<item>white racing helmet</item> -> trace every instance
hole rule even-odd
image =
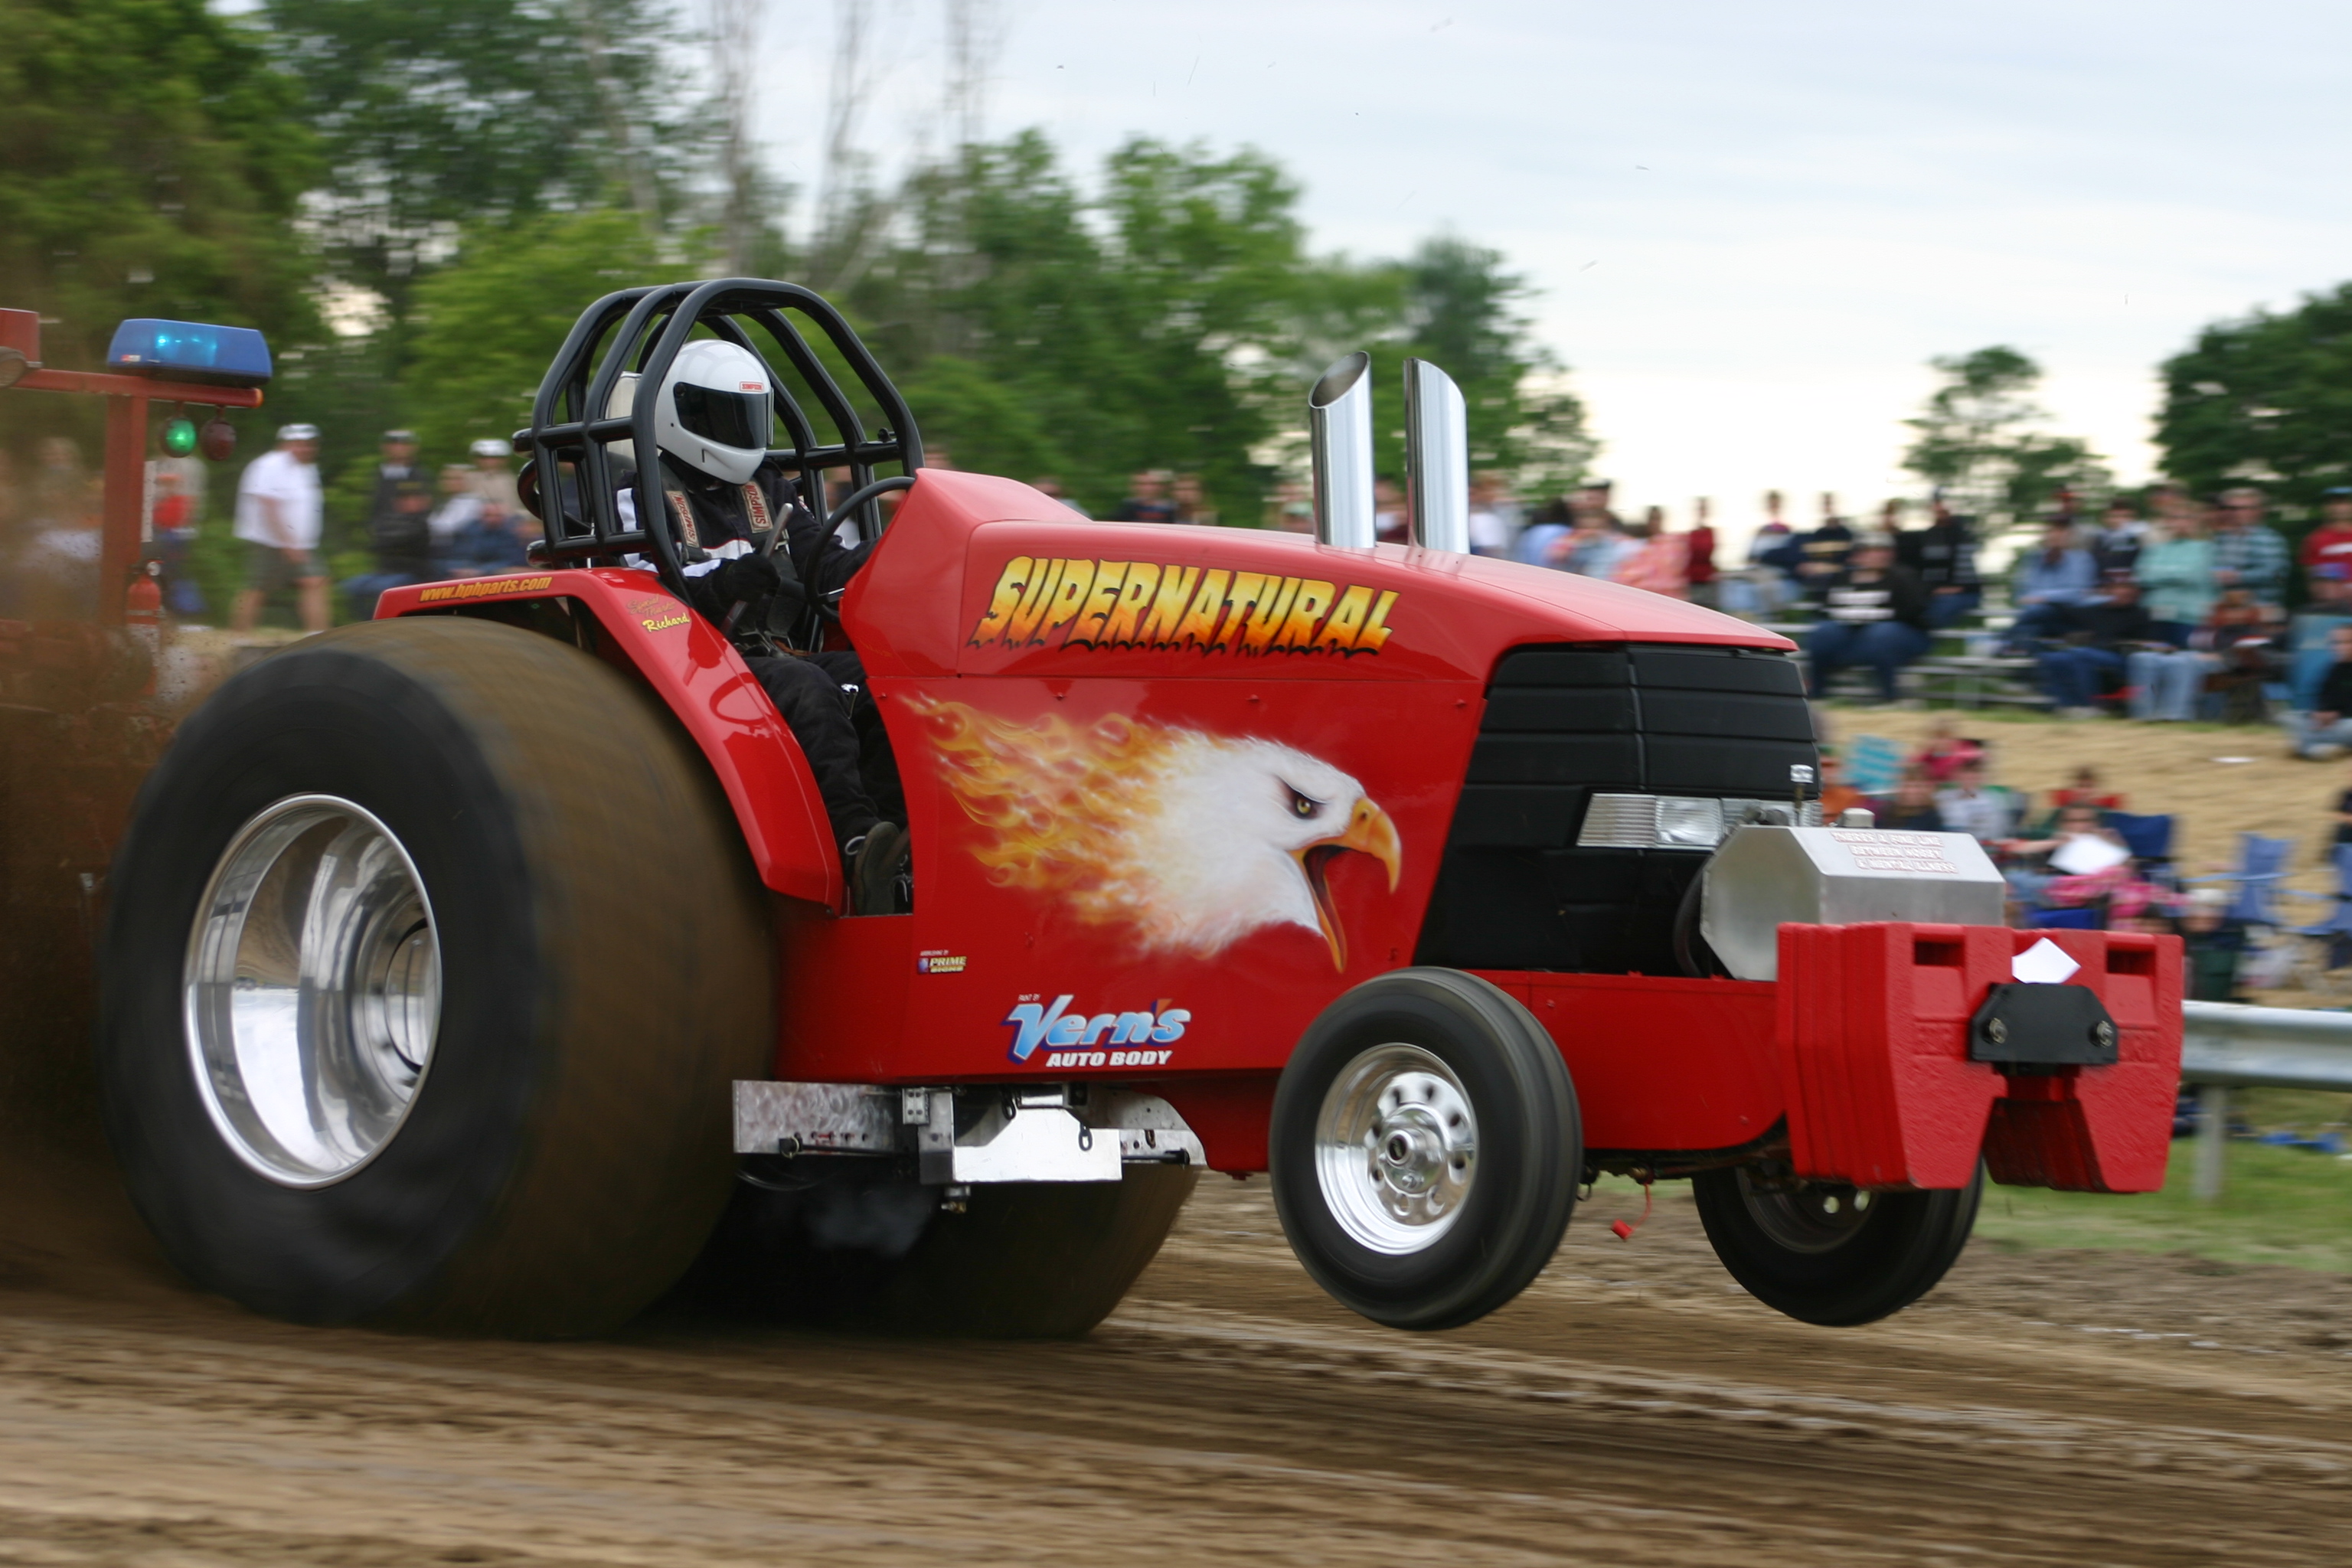
[[[771,380],[758,357],[738,344],[700,339],[681,347],[656,398],[655,419],[656,446],[676,461],[729,483],[749,482],[766,455],[772,426]],[[605,412],[609,418],[631,413],[640,377],[632,372],[620,377]],[[613,442],[611,451],[624,462],[635,462],[633,442]]]

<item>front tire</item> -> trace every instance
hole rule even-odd
[[[1276,1208],[1297,1256],[1326,1291],[1360,1315],[1392,1327],[1433,1331],[1472,1321],[1512,1300],[1552,1258],[1570,1216],[1582,1163],[1580,1121],[1572,1084],[1557,1046],[1524,1006],[1491,983],[1455,970],[1417,967],[1381,975],[1342,994],[1308,1028],[1278,1084],[1269,1137]]]
[[[1775,1180],[1744,1166],[1699,1173],[1694,1179],[1694,1194],[1707,1237],[1727,1270],[1757,1299],[1795,1320],[1823,1326],[1853,1326],[1879,1320],[1916,1301],[1940,1281],[1961,1252],[1972,1229],[1984,1181],[1981,1166],[1969,1185],[1958,1190],[1874,1194],[1842,1184]]]
[[[195,1283],[271,1316],[533,1336],[594,1334],[623,1323],[677,1278],[717,1218],[730,1189],[729,1084],[757,1074],[771,1043],[772,970],[765,901],[709,774],[640,689],[577,648],[497,623],[441,617],[365,624],[307,640],[235,678],[188,721],[145,787],[115,867],[106,935],[100,1076],[108,1129],[133,1200],[174,1263]]]

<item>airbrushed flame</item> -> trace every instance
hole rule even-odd
[[[1132,858],[1120,842],[1151,814],[1183,732],[1144,726],[1121,716],[1107,717],[1083,729],[1053,713],[1024,726],[959,703],[920,703],[946,782],[966,815],[988,835],[972,851],[996,886],[1060,893],[1081,917],[1095,924],[1121,919],[1129,911],[1119,872]]]
[[[911,710],[923,721],[942,777],[964,814],[981,829],[969,848],[995,886],[1047,894],[1085,924],[1129,928],[1145,950],[1213,954],[1251,931],[1276,923],[1302,926],[1326,936],[1336,965],[1345,968],[1345,943],[1322,880],[1321,863],[1337,852],[1363,851],[1386,864],[1393,889],[1400,853],[1392,826],[1351,776],[1277,742],[1221,736],[1118,715],[1078,725],[1055,712],[1021,723],[961,703],[918,698]]]

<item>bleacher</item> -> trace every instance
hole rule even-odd
[[[1964,623],[1936,634],[1927,654],[1900,672],[1898,692],[1903,700],[1972,709],[1996,707],[2049,710],[2053,700],[2036,683],[2034,658],[1979,651],[1990,647],[2013,618],[2004,603],[1990,596],[1981,610]],[[1831,697],[1873,700],[1877,696],[1875,678],[1865,668],[1848,667],[1832,679]],[[1761,624],[1803,647],[1811,621],[1778,621]]]

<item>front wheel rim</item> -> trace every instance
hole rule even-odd
[[[247,822],[225,850],[196,910],[184,974],[184,1020],[193,1071],[215,1126],[240,1161],[279,1185],[309,1189],[344,1180],[380,1155],[409,1115],[429,1066],[438,1024],[441,960],[431,905],[412,859],[391,830],[367,809],[336,796],[307,794],[278,801]]]
[[[1416,1046],[1389,1042],[1360,1053],[1333,1079],[1318,1113],[1315,1143],[1317,1178],[1328,1211],[1350,1238],[1371,1251],[1393,1257],[1419,1253],[1435,1245],[1458,1221],[1477,1173],[1477,1125],[1469,1097],[1453,1069],[1435,1054]]]

